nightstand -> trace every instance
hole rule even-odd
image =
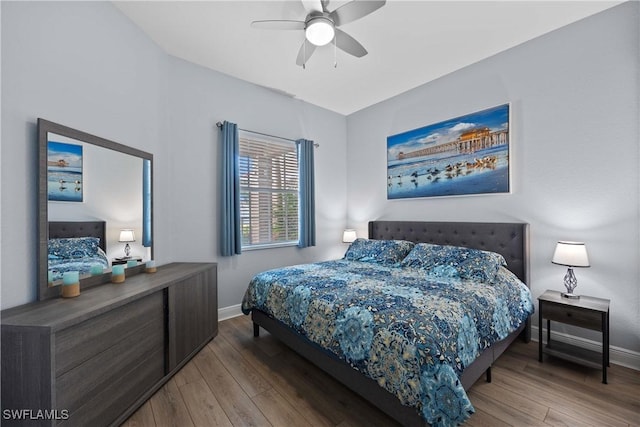
[[[539,305],[539,361],[543,362],[543,354],[547,354],[594,368],[602,369],[602,382],[607,384],[607,375],[606,370],[609,365],[609,310],[610,300],[586,296],[582,296],[578,299],[571,299],[563,297],[559,291],[548,290],[538,297]],[[551,341],[551,320],[588,329],[602,332],[602,351],[598,352],[558,341]],[[547,319],[547,345],[543,347],[543,318]]]
[[[135,260],[139,263],[143,262],[141,257],[131,257],[127,259],[120,259],[116,258],[112,259],[112,266],[114,265],[118,265],[127,264],[127,261],[131,260]]]

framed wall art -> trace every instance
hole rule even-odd
[[[387,137],[387,199],[506,193],[510,193],[510,107],[509,103],[440,122]]]
[[[80,145],[59,142],[49,139],[48,143],[47,158],[47,195],[49,201],[83,202],[83,147]]]

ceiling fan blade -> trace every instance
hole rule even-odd
[[[304,30],[305,26],[305,22],[301,21],[287,20],[261,20],[257,21],[253,21],[250,27],[259,29],[280,30]]]
[[[314,12],[324,12],[322,2],[321,0],[301,0],[301,1],[303,5],[308,14]]]
[[[343,5],[330,13],[330,17],[334,22],[337,27],[361,18],[371,13],[385,5],[386,1],[384,0],[377,0],[375,1],[352,1]]]
[[[298,53],[296,64],[300,66],[304,66],[311,56],[316,49],[316,45],[313,44],[306,39],[305,39]]]
[[[336,27],[335,32],[336,32],[335,39],[336,46],[343,51],[356,57],[362,57],[367,55],[367,51],[359,42],[349,35]]]

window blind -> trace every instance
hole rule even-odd
[[[295,143],[251,134],[247,132],[240,132],[239,137],[240,215],[240,223],[243,248],[288,244],[297,244],[299,236],[298,223],[299,185],[297,148]]]

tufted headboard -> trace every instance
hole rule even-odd
[[[49,223],[49,239],[56,238],[87,237],[96,237],[100,238],[100,242],[99,246],[106,252],[106,221],[85,221],[81,222],[73,221],[54,221]]]
[[[418,243],[427,243],[460,246],[496,252],[504,256],[508,268],[529,287],[529,224],[523,223],[491,223],[469,222],[433,222],[411,221],[371,221],[368,225],[369,239],[406,240]]]

